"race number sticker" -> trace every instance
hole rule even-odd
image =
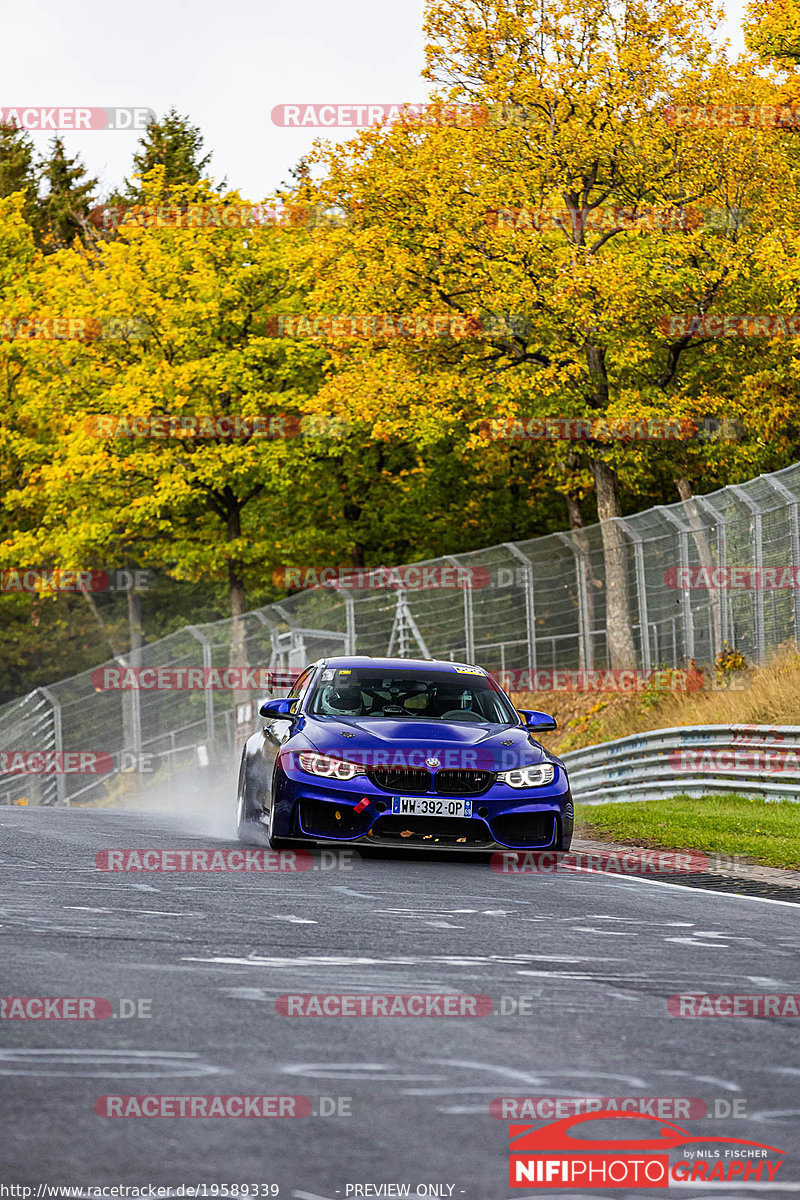
[[[455,666],[455,672],[462,674],[483,676],[485,673],[482,669],[469,667]]]

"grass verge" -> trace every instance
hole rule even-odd
[[[589,838],[608,837],[615,841],[676,850],[693,850],[705,853],[747,857],[766,866],[800,869],[800,804],[789,801],[767,801],[732,795],[699,799],[679,796],[668,800],[620,803],[597,806],[576,805],[576,836]]]

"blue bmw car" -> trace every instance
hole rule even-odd
[[[564,764],[534,739],[537,732],[556,729],[555,719],[542,712],[516,709],[491,675],[478,667],[446,661],[344,656],[320,660],[303,670],[286,699],[269,699],[259,708],[265,727],[249,738],[243,750],[238,785],[238,831],[241,841],[278,847],[301,843],[389,846],[472,851],[514,849],[569,850],[573,827],[573,805]]]

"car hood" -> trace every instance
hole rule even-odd
[[[319,720],[309,716],[304,723],[303,734],[315,749],[326,754],[371,766],[424,767],[428,758],[437,758],[441,768],[470,768],[494,771],[507,770],[524,765],[532,765],[551,758],[526,730],[520,727],[406,719],[344,717]]]

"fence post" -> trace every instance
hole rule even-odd
[[[726,528],[724,512],[718,511],[705,497],[694,495],[691,500],[698,508],[706,510],[712,518],[717,530],[717,565],[722,568],[727,567],[727,545]],[[714,658],[723,651],[724,646],[728,641],[728,597],[729,593],[721,593],[717,604],[719,619],[719,636],[718,643],[714,648]],[[716,621],[711,623],[716,629]],[[712,613],[714,608],[712,600]]]
[[[51,707],[53,718],[54,742],[55,753],[59,756],[63,755],[63,741],[62,708],[61,703],[49,688],[41,686],[37,689]],[[70,803],[66,790],[66,780],[62,769],[55,777],[57,804],[69,807]]]
[[[729,485],[729,489],[750,510],[753,520],[754,560],[757,582],[761,580],[763,568],[763,545],[762,514],[760,508],[741,485]],[[757,660],[759,664],[763,664],[766,656],[764,613],[764,589],[756,586],[754,599],[755,613],[755,639]]]
[[[523,564],[528,652],[528,668],[532,679],[537,667],[536,637],[535,624],[535,605],[533,571],[533,566],[529,559],[512,543],[503,543],[504,547],[519,561]],[[504,667],[504,653],[501,659]]]
[[[356,655],[356,635],[355,612],[355,599],[352,594],[346,591],[344,597],[346,608],[346,632],[347,636],[346,645],[346,653],[352,655]]]
[[[800,518],[798,512],[798,499],[782,481],[768,475],[761,475],[762,479],[785,500],[789,508],[790,533],[792,566],[795,574],[795,585],[792,589],[794,636],[796,643],[800,644],[800,598],[797,575],[800,568]]]
[[[474,632],[473,605],[472,588],[470,583],[463,587],[463,605],[465,640],[465,658],[468,663],[474,663],[475,659]],[[459,573],[462,569],[462,565],[456,557],[451,554],[443,557],[455,566]]]
[[[554,535],[567,546],[573,555],[575,571],[578,606],[578,627],[579,669],[584,670],[593,670],[593,647],[588,615],[589,611],[586,587],[587,561],[584,550],[576,542],[572,533],[559,532]]]
[[[409,608],[404,589],[401,585],[397,586],[395,615],[386,656],[391,658],[396,640],[399,648],[397,656],[405,658],[408,650],[408,635],[410,630],[425,659],[432,659],[431,655]]]
[[[267,631],[271,634],[274,627],[267,619],[262,610],[257,609],[248,615],[253,615]]]
[[[684,657],[690,662],[695,658],[693,614],[691,604],[691,593],[689,589],[684,587],[681,591],[681,604],[683,624]],[[688,572],[689,566],[688,538],[690,529],[666,506],[656,506],[657,511],[678,531],[678,536],[680,567],[682,571]]]
[[[252,613],[265,629],[269,632],[270,640],[270,654],[268,666],[268,676],[272,674],[276,650],[276,625],[267,618],[262,609],[255,609]],[[272,689],[272,681],[270,677],[268,691],[271,695]]]
[[[342,589],[340,583],[334,582],[325,585],[336,591],[344,601],[345,607],[345,637],[344,654],[355,655],[356,635],[354,604],[354,598],[351,591],[347,589]]]
[[[131,748],[136,757],[136,770],[135,774],[137,779],[141,764],[142,744],[141,706],[140,689],[136,687],[122,693],[122,704],[128,703],[130,715],[130,729],[132,744]],[[117,661],[124,667],[130,667],[136,670],[140,665],[140,650],[124,656],[118,656]],[[124,744],[125,739],[123,726],[122,748],[123,752],[127,748]]]
[[[618,525],[626,532],[633,542],[640,629],[640,643],[641,663],[643,671],[649,671],[652,664],[649,637],[649,624],[647,596],[643,549],[643,538],[625,518],[615,518]]]
[[[206,737],[209,745],[209,752],[213,749],[215,742],[215,719],[212,690],[207,686],[212,665],[212,655],[211,644],[207,636],[195,626],[191,625],[184,628],[201,643],[202,649],[205,682],[206,686],[204,690],[205,708]]]

